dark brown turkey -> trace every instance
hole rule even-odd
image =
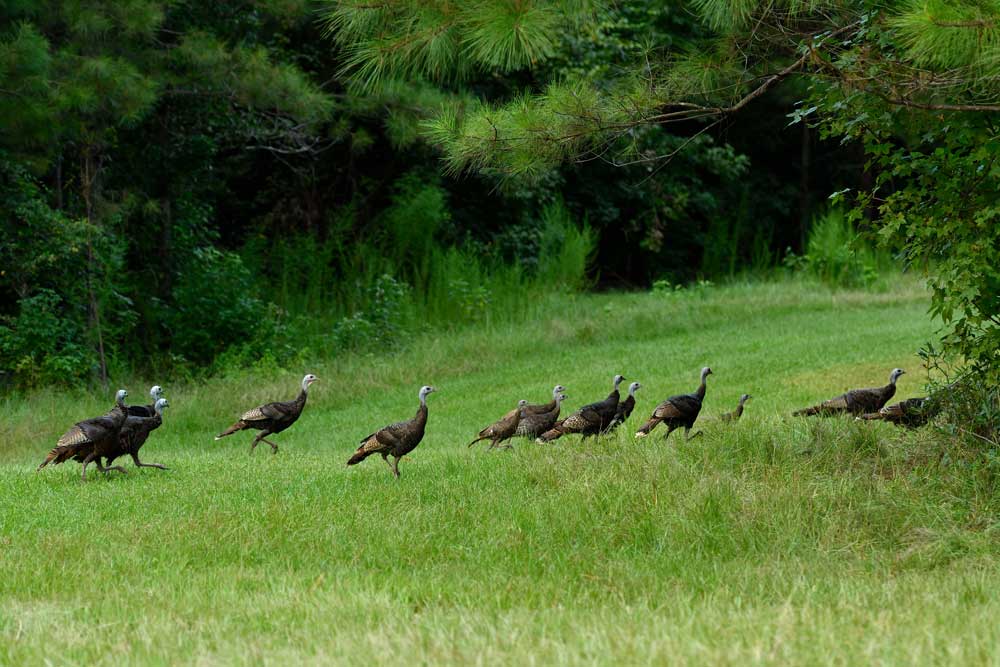
[[[842,414],[849,414],[858,415],[877,412],[893,397],[896,391],[896,383],[899,377],[906,372],[902,369],[896,368],[890,374],[888,384],[882,387],[877,387],[851,390],[841,395],[814,406],[793,412],[792,416],[810,416],[814,415],[827,416]]]
[[[752,396],[748,394],[743,394],[740,398],[737,406],[735,410],[731,412],[724,413],[718,418],[724,421],[738,421],[743,414],[746,401],[750,400]]]
[[[632,382],[629,387],[628,395],[625,400],[620,402],[616,410],[615,416],[613,418],[607,429],[608,432],[612,431],[626,421],[633,412],[635,405],[635,392],[643,386],[638,382]]]
[[[562,392],[556,399],[554,408],[550,412],[533,415],[523,415],[515,435],[520,436],[536,438],[553,428],[558,421],[562,403],[568,396]]]
[[[488,449],[493,449],[500,443],[513,437],[522,418],[524,408],[528,405],[527,400],[521,399],[516,408],[507,413],[495,423],[483,429],[478,433],[478,437],[469,443],[469,447],[478,442],[485,440],[492,440]],[[506,449],[511,445],[504,445]]]
[[[639,438],[647,436],[661,422],[665,423],[668,429],[665,435],[664,440],[677,428],[684,427],[686,440],[698,436],[700,431],[692,436],[689,433],[695,422],[701,410],[706,391],[706,379],[713,371],[708,367],[704,367],[701,371],[701,382],[695,393],[671,396],[656,407],[648,421],[636,432],[635,437]]]
[[[314,374],[307,374],[302,378],[300,394],[291,401],[269,403],[252,409],[244,413],[237,422],[214,438],[218,440],[235,432],[247,429],[253,429],[262,431],[253,440],[251,444],[251,454],[260,441],[264,441],[272,447],[272,454],[277,453],[279,447],[265,438],[270,435],[279,433],[287,429],[298,420],[306,403],[309,386],[318,379]]]
[[[356,465],[374,453],[380,454],[394,475],[399,479],[398,461],[415,448],[421,441],[424,435],[428,416],[426,397],[437,389],[430,386],[423,386],[419,392],[420,404],[414,418],[389,425],[363,438],[359,447],[348,461],[346,465]],[[395,457],[393,463],[389,464],[388,455]]]
[[[138,455],[140,449],[144,445],[152,431],[160,427],[162,423],[163,410],[170,406],[166,398],[158,398],[154,404],[154,413],[152,417],[128,416],[120,432],[119,441],[119,446],[115,451],[107,453],[107,464],[110,465],[118,456],[130,455],[136,467],[151,467],[163,470],[169,469],[162,464],[141,462]]]
[[[101,456],[107,456],[117,449],[120,432],[127,418],[127,407],[124,402],[127,392],[123,389],[117,390],[115,407],[105,415],[76,423],[58,440],[56,445],[36,470],[40,470],[50,463],[59,464],[69,459],[80,460],[83,465],[81,480],[85,481],[87,465],[93,460],[101,473],[114,469],[125,473],[124,469],[118,466],[108,468],[102,465]]]
[[[151,404],[145,406],[141,405],[132,405],[128,406],[128,416],[151,417],[155,416],[155,405],[158,399],[162,398],[163,394],[162,388],[158,385],[154,385],[150,390],[149,394],[152,400]]]
[[[916,428],[924,425],[934,415],[926,397],[909,399],[882,407],[878,412],[866,413],[856,418],[860,420],[880,420],[889,422],[899,426],[904,426],[910,428]]]
[[[534,438],[551,429],[558,419],[561,408],[561,403],[567,396],[563,393],[566,389],[561,385],[557,385],[553,388],[552,401],[545,404],[527,405],[522,412],[522,416],[515,432],[515,436]]]
[[[605,430],[615,416],[620,399],[619,386],[625,378],[621,375],[615,375],[613,383],[613,390],[604,400],[583,406],[563,420],[555,423],[551,429],[543,433],[537,438],[537,442],[542,443],[553,441],[566,434],[581,433],[584,438],[598,434]]]

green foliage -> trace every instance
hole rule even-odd
[[[571,214],[563,202],[558,201],[543,208],[541,219],[541,228],[537,236],[538,241],[536,281],[548,289],[560,289],[570,292],[582,290],[587,286],[587,277],[594,260],[596,248],[596,239],[585,219],[580,226],[572,219]]]
[[[195,250],[189,261],[181,270],[173,291],[174,304],[167,314],[166,324],[171,333],[174,353],[192,363],[204,364],[212,361],[216,355],[230,345],[252,338],[260,321],[265,316],[264,307],[250,273],[238,255],[208,247]]]
[[[340,319],[334,326],[332,332],[332,341],[338,350],[388,350],[399,344],[410,296],[410,287],[405,283],[398,280],[387,274],[383,274],[367,289],[367,300],[362,309],[350,316]]]
[[[413,1],[379,5],[361,0],[348,0],[329,4],[324,11],[328,33],[346,48],[344,70],[359,89],[370,90],[393,78],[429,79],[437,81],[452,81],[466,78],[476,71],[496,69],[506,73],[535,63],[552,55],[554,35],[591,11],[598,4],[582,0],[533,0],[526,2],[455,3],[442,1]]]
[[[870,286],[888,267],[888,261],[884,254],[876,251],[856,232],[847,215],[839,208],[831,208],[812,222],[805,255],[799,256],[789,252],[784,261],[786,267],[803,272],[831,286],[850,287]]]
[[[9,372],[12,381],[18,385],[30,387],[78,382],[86,378],[93,371],[89,362],[89,354],[83,342],[83,332],[77,321],[78,314],[53,290],[41,288],[31,295],[18,300],[16,316],[0,316],[0,377]]]

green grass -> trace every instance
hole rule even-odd
[[[379,662],[401,664],[832,664],[995,663],[1000,605],[996,479],[988,464],[943,449],[934,436],[845,420],[792,420],[787,412],[853,386],[883,383],[891,367],[905,367],[899,397],[919,395],[923,380],[915,350],[933,334],[924,292],[912,281],[884,293],[850,292],[794,283],[713,288],[699,295],[590,295],[553,302],[547,316],[516,326],[424,335],[394,356],[355,356],[267,375],[243,375],[165,389],[172,404],[163,427],[146,443],[144,458],[172,466],[172,471],[134,470],[80,483],[77,463],[32,472],[59,434],[73,421],[106,410],[108,397],[44,392],[0,404],[0,661],[9,664],[275,664]],[[489,453],[464,447],[477,430],[524,398],[543,401],[557,381],[568,387],[570,409],[604,396],[616,371],[644,383],[630,426],[604,441],[562,440],[546,447],[522,442],[514,451]],[[249,433],[212,441],[242,410],[266,399],[291,397],[306,369],[320,376],[301,421],[276,439],[282,452],[248,455]],[[361,437],[385,423],[413,415],[419,385],[434,384],[426,441],[401,463],[397,482],[377,456],[352,469],[343,465]],[[713,366],[699,440],[633,441],[629,434],[663,396],[693,390],[702,365]],[[755,395],[739,425],[712,423],[746,391]],[[152,381],[144,378],[128,388],[138,397]]]

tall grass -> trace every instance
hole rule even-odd
[[[47,391],[0,400],[0,664],[669,664],[674,665],[991,664],[1000,640],[996,465],[928,435],[845,419],[791,419],[788,411],[856,386],[882,381],[891,366],[906,367],[899,398],[922,393],[915,350],[934,330],[920,283],[904,279],[885,293],[836,289],[798,278],[763,284],[713,287],[671,295],[644,293],[546,296],[538,316],[515,324],[418,333],[416,344],[390,357],[357,352],[311,359],[307,368],[254,372],[166,386],[172,407],[143,450],[144,458],[172,466],[170,471],[128,469],[81,484],[75,462],[32,472],[54,440],[72,420],[106,410],[108,395]],[[567,411],[606,395],[615,372],[643,382],[635,414],[617,434],[584,442],[572,437],[544,446],[518,441],[513,451],[487,454],[464,447],[474,433],[524,398],[543,401],[556,381],[569,387]],[[277,437],[280,453],[248,455],[248,433],[217,442],[211,436],[251,405],[294,394],[305,369],[319,374],[301,421]],[[419,385],[434,383],[426,438],[402,463],[399,481],[376,458],[356,467],[343,466],[359,439],[380,425],[413,415]],[[694,389],[700,366],[713,367],[697,440],[632,439],[635,426],[667,395]],[[739,424],[717,421],[745,391],[755,396]]]
[[[440,188],[413,178],[403,179],[390,207],[374,225],[379,234],[352,243],[335,232],[325,240],[304,234],[281,239],[266,250],[255,246],[247,256],[267,257],[267,271],[258,266],[264,284],[261,291],[276,303],[296,335],[316,346],[335,351],[342,346],[364,347],[367,339],[372,346],[384,347],[388,341],[386,322],[399,332],[419,330],[429,326],[455,328],[476,324],[487,327],[525,319],[547,300],[545,296],[579,291],[588,285],[587,275],[597,241],[587,224],[573,220],[567,208],[558,202],[545,208],[538,222],[537,256],[517,257],[511,262],[478,246],[441,244],[436,233],[447,223],[448,211]],[[224,356],[224,364],[248,365],[265,342]],[[405,286],[405,297],[377,304],[380,285],[391,285],[392,289]],[[354,224],[334,225],[334,229],[352,229]]]
[[[891,270],[891,258],[886,251],[873,247],[864,237],[859,234],[845,213],[840,208],[831,208],[812,221],[809,232],[806,253],[802,256],[789,255],[786,259],[786,265],[806,273],[830,285],[846,287],[871,286],[878,278]]]

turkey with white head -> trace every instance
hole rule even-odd
[[[116,392],[116,404],[109,412],[102,416],[78,422],[60,437],[56,445],[36,470],[40,470],[50,463],[59,464],[69,459],[80,460],[83,465],[81,480],[85,481],[87,465],[93,460],[101,473],[113,469],[125,473],[124,469],[118,466],[107,468],[102,465],[100,457],[109,455],[117,449],[120,432],[127,418],[127,407],[124,402],[128,391],[121,389]]]
[[[735,410],[731,412],[727,412],[720,415],[719,419],[723,421],[735,421],[739,420],[743,413],[745,408],[745,403],[753,397],[748,394],[743,394],[740,398],[737,406]]]
[[[151,417],[155,416],[155,405],[158,399],[163,398],[163,389],[159,385],[155,385],[150,388],[149,394],[153,402],[148,405],[132,405],[128,406],[128,416]]]
[[[388,425],[362,439],[358,448],[348,461],[346,465],[356,465],[375,453],[380,454],[396,478],[400,477],[398,466],[399,459],[414,449],[423,439],[428,418],[427,395],[437,390],[431,386],[423,386],[418,393],[419,405],[416,414],[412,419]],[[393,464],[388,462],[388,455],[394,456]]]
[[[827,416],[842,414],[852,414],[857,416],[862,414],[878,412],[895,394],[897,379],[906,372],[902,369],[896,367],[890,374],[888,384],[884,386],[850,390],[841,395],[810,407],[793,412],[792,416],[810,416],[814,415]]]
[[[700,431],[692,435],[688,435],[700,413],[706,392],[706,380],[708,375],[712,374],[711,368],[705,366],[701,371],[701,382],[695,393],[671,396],[656,407],[649,419],[635,434],[636,438],[646,437],[661,422],[666,425],[668,430],[664,436],[665,441],[673,431],[682,426],[685,430],[685,438],[690,439],[699,435]]]
[[[310,385],[318,379],[314,374],[307,374],[302,378],[300,394],[291,401],[268,403],[244,412],[237,422],[215,437],[216,441],[240,430],[253,429],[261,431],[253,440],[251,444],[251,454],[260,441],[264,441],[272,447],[272,453],[277,453],[279,447],[266,438],[270,435],[280,433],[288,428],[298,420],[305,406]]]
[[[551,429],[557,420],[561,409],[561,404],[565,397],[566,387],[557,384],[552,391],[552,400],[546,404],[527,405],[522,411],[522,416],[515,432],[515,436],[534,438]]]
[[[629,386],[629,390],[628,395],[625,400],[621,401],[617,407],[615,415],[607,429],[609,432],[615,429],[627,420],[634,410],[635,404],[635,392],[643,386],[638,382],[632,382]]]

